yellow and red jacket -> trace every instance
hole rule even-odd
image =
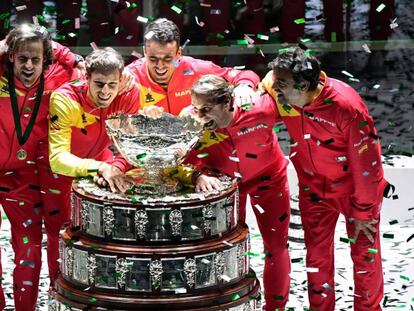
[[[27,165],[34,165],[39,158],[38,149],[38,145],[41,140],[47,142],[49,102],[51,92],[64,83],[71,80],[79,77],[79,72],[72,69],[75,59],[75,55],[70,52],[67,48],[55,43],[53,51],[57,61],[50,65],[44,73],[45,82],[43,95],[37,117],[30,135],[28,139],[23,146],[20,146],[16,135],[7,77],[0,65],[0,148],[3,152],[0,153],[0,171],[10,171],[27,167]],[[20,119],[22,131],[25,130],[32,114],[40,79],[34,85],[29,88],[24,87],[15,77],[14,82],[17,98],[18,107],[20,112]],[[17,155],[18,150],[24,150],[27,155],[25,159],[18,160]]]
[[[164,111],[176,115],[180,113],[183,108],[191,104],[191,96],[190,89],[195,82],[203,75],[212,74],[222,77],[234,85],[239,84],[246,84],[255,89],[261,79],[253,72],[248,70],[238,70],[231,68],[224,68],[214,64],[213,62],[201,60],[186,56],[183,56],[179,59],[178,64],[166,89],[153,81],[149,76],[145,58],[138,59],[127,66],[127,69],[134,75],[140,91],[140,107],[143,108],[147,106],[156,105],[164,108]]]
[[[378,210],[378,200],[387,184],[384,178],[381,160],[381,148],[373,120],[364,102],[355,90],[344,82],[334,79],[328,78],[325,73],[321,73],[322,90],[309,105],[301,108],[287,104],[283,105],[277,102],[277,95],[272,88],[273,82],[273,73],[269,72],[262,82],[262,87],[268,91],[276,101],[279,120],[283,120],[291,137],[290,148],[290,158],[296,169],[302,193],[307,194],[314,200],[350,196],[353,205],[351,217],[363,220],[369,220],[377,216]]]
[[[84,80],[71,83],[67,83],[52,93],[50,104],[49,156],[51,168],[53,172],[72,177],[89,175],[96,171],[103,161],[111,161],[113,157],[112,151],[107,148],[111,145],[111,141],[106,133],[105,122],[108,117],[123,113],[128,114],[133,114],[138,112],[139,108],[139,91],[135,86],[131,90],[116,97],[109,107],[105,108],[97,108],[93,102],[91,102],[87,95],[88,86]]]
[[[279,174],[286,169],[288,162],[283,155],[273,128],[278,116],[274,101],[269,94],[262,95],[256,92],[252,100],[254,104],[249,111],[235,105],[232,123],[226,128],[220,128],[214,131],[205,130],[203,136],[199,141],[197,145],[187,158],[186,162],[194,165],[201,170],[208,168],[214,171],[219,171],[240,180],[240,185],[243,189],[243,183],[247,183],[258,178],[268,178]],[[194,114],[192,106],[188,106],[182,113]]]

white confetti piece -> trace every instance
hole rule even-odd
[[[258,210],[260,214],[263,214],[265,212],[263,208],[258,204],[255,204],[254,207]]]
[[[272,33],[277,32],[279,31],[279,27],[277,26],[270,28],[270,32]]]
[[[341,73],[350,77],[354,77],[352,74],[344,70],[340,71],[343,72]]]
[[[237,157],[229,156],[229,159],[232,161],[236,162],[240,162],[240,159]]]
[[[203,27],[204,27],[205,23],[204,22],[199,20],[197,16],[195,16],[195,20],[198,26]]]
[[[148,18],[142,16],[138,16],[137,19],[137,21],[144,23],[148,23]]]
[[[369,44],[363,44],[362,47],[366,53],[371,53],[371,51],[368,45]]]
[[[155,35],[154,31],[150,31],[145,35],[145,39],[148,40],[149,40]]]
[[[19,12],[24,10],[28,8],[27,7],[26,5],[20,5],[22,6],[17,6],[16,8],[16,12],[17,10]]]
[[[80,29],[80,18],[75,18],[75,29]]]

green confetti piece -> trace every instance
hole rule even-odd
[[[402,275],[400,275],[400,279],[402,279],[408,281],[409,281],[409,277]]]
[[[355,243],[355,239],[351,238],[348,238],[340,237],[340,241],[346,243]]]
[[[146,157],[147,155],[147,153],[140,153],[142,154],[137,154],[136,157],[136,159],[140,160]]]
[[[24,236],[26,237],[23,237],[23,243],[26,244],[30,241],[29,240],[28,237]]]
[[[41,15],[36,15],[37,19],[40,21],[44,22],[45,21],[45,17]]]
[[[246,255],[250,257],[260,257],[261,255],[262,254],[251,252],[246,252]]]
[[[25,203],[24,201],[20,201],[18,204],[20,205],[18,206],[22,206],[26,204]]]
[[[332,104],[335,102],[331,99],[326,99],[322,101],[324,102],[322,103],[327,103]]]
[[[278,54],[282,54],[288,51],[290,49],[288,48],[283,48],[278,50]]]
[[[31,111],[31,108],[29,107],[25,107],[24,110],[27,111]]]
[[[384,233],[383,236],[383,238],[387,238],[392,239],[394,238],[394,234],[390,234]]]
[[[373,248],[368,248],[368,252],[370,253],[377,254],[378,252],[378,250]]]
[[[236,41],[236,44],[239,45],[248,45],[248,41],[244,39],[240,39]]]
[[[209,155],[206,151],[205,153],[201,153],[197,155],[197,158],[201,158],[199,159],[204,158],[205,158],[209,156]]]
[[[290,105],[286,104],[285,103],[282,107],[285,111],[289,113],[292,108]]]
[[[231,295],[231,300],[234,301],[240,299],[240,295],[236,293]]]
[[[398,220],[392,220],[388,222],[390,223],[388,224],[393,225],[398,223]]]
[[[285,297],[281,296],[277,295],[279,296],[274,296],[273,299],[276,300],[283,300],[284,298]]]
[[[279,133],[280,132],[280,128],[276,126],[275,127],[274,125],[273,130],[275,133]]]
[[[311,41],[311,39],[309,38],[301,38],[300,41],[302,43],[307,43]]]
[[[175,5],[174,5],[170,8],[178,14],[181,14],[182,10],[182,9]]]
[[[386,6],[385,4],[381,3],[376,9],[377,12],[381,12]]]
[[[304,53],[305,53],[305,55],[309,57],[312,56],[316,55],[316,51],[315,51],[311,49],[307,49]]]
[[[257,37],[262,40],[269,40],[269,36],[261,34],[257,34]]]
[[[337,40],[337,33],[335,32],[331,32],[331,42],[336,42]]]
[[[8,29],[10,24],[10,23],[9,19],[6,19],[3,24],[3,28],[6,29]]]
[[[62,21],[63,26],[64,25],[69,23],[72,21],[70,19],[66,19]]]
[[[224,39],[224,35],[223,35],[220,33],[216,33],[216,36],[214,36],[218,39]]]
[[[11,14],[9,13],[4,13],[0,15],[0,20],[2,20],[6,18]]]
[[[179,172],[179,170],[177,169],[174,170],[169,173],[169,176],[173,176],[178,174]]]
[[[56,189],[51,189],[50,187],[49,192],[55,194],[59,194],[62,192],[60,190]]]
[[[97,173],[99,169],[89,169],[88,168],[87,173]]]
[[[97,299],[93,297],[91,298],[89,298],[88,301],[89,302],[93,303],[97,301]]]
[[[131,197],[130,201],[132,202],[130,203],[137,203],[140,201],[135,197]]]
[[[294,22],[296,24],[304,24],[305,22],[305,18],[298,18],[300,19],[295,19]]]
[[[243,109],[248,111],[252,109],[252,107],[251,103],[244,103],[246,104],[242,104],[241,107]]]
[[[256,274],[254,273],[247,273],[249,274],[245,274],[244,277],[245,278],[249,279],[250,278],[255,278],[256,276]]]
[[[367,125],[368,125],[368,121],[362,121],[360,122],[359,123],[359,127],[363,127]]]

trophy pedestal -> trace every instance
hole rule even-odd
[[[229,182],[224,190],[207,197],[192,193],[180,192],[172,195],[138,201],[121,197],[109,199],[103,194],[83,184],[83,189],[79,187],[80,181],[72,186],[72,226],[61,233],[60,248],[61,274],[52,293],[53,302],[50,306],[50,310],[66,310],[67,305],[72,310],[94,309],[129,310],[202,310],[243,311],[254,310],[260,289],[259,283],[253,271],[249,267],[249,234],[247,226],[237,225],[238,193],[236,186]],[[100,197],[93,193],[100,193]]]

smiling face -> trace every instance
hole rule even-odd
[[[288,104],[297,106],[302,107],[307,101],[307,91],[308,87],[305,85],[301,85],[295,82],[292,75],[290,71],[286,69],[276,68],[273,72],[273,76],[274,82],[272,87],[276,91],[277,95],[277,99],[280,104]]]
[[[13,65],[13,69],[15,77],[27,88],[30,88],[38,79],[42,73],[43,69],[44,58],[44,54],[42,41],[38,40],[39,41],[31,41],[20,44],[16,52],[9,55],[9,60]]]
[[[152,80],[157,83],[161,85],[167,85],[171,78],[177,66],[177,62],[181,55],[181,49],[178,45],[176,41],[166,43],[162,43],[154,40],[150,40],[145,42],[144,50],[144,54],[146,58],[147,64],[148,72]]]
[[[108,108],[118,94],[120,79],[120,74],[119,70],[114,70],[109,73],[105,74],[94,71],[91,75],[87,77],[88,88],[87,95],[90,100],[95,103],[96,107],[101,108]]]
[[[203,124],[205,129],[212,131],[216,130],[218,128],[225,128],[229,126],[233,118],[233,113],[230,109],[231,101],[221,104],[216,104],[208,103],[205,96],[199,96],[192,94],[192,104],[195,114],[196,118]]]

